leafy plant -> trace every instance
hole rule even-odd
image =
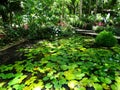
[[[5,79],[10,79],[15,77],[16,76],[12,73],[8,73],[8,74],[1,73],[0,76],[0,78]]]
[[[97,45],[101,46],[110,47],[114,46],[117,42],[116,38],[115,38],[111,32],[103,31],[96,37],[95,41]]]
[[[100,90],[107,89],[119,89],[119,75],[120,65],[119,67],[120,57],[120,52],[119,45],[109,48],[93,48],[89,47],[85,48],[83,44],[86,39],[86,37],[78,36],[76,35],[71,37],[63,38],[57,40],[51,41],[44,40],[37,43],[30,48],[20,49],[22,50],[19,51],[24,52],[25,58],[25,60],[17,61],[12,65],[13,64],[6,65],[2,65],[0,68],[0,72],[1,72],[0,76],[1,82],[0,80],[0,85],[3,89],[4,90],[4,87],[8,89],[26,90],[31,89],[54,89],[59,90],[59,89],[63,90],[74,89],[78,90],[81,89],[81,90],[92,89]],[[8,83],[7,85],[5,84]]]

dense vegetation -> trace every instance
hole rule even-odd
[[[120,35],[119,31],[120,31],[119,27],[120,25],[120,12],[119,8],[120,4],[119,0],[92,0],[94,1],[86,0],[49,0],[45,1],[35,0],[37,1],[29,0],[2,0],[0,4],[0,16],[1,14],[0,22],[1,26],[0,27],[0,34],[4,34],[5,36],[5,38],[1,40],[0,39],[0,44],[7,43],[17,40],[21,38],[38,38],[35,36],[39,35],[40,37],[42,31],[41,27],[48,26],[46,27],[67,26],[78,27],[84,29],[90,29],[88,30],[94,29],[91,27],[95,26],[97,27],[96,32],[99,32],[104,30],[111,31],[115,34],[118,35]],[[89,9],[88,7],[89,5]]]
[[[115,45],[117,42],[117,41],[111,32],[103,31],[96,37],[96,44],[99,46],[111,47]]]
[[[0,90],[120,90],[120,46],[115,36],[120,36],[120,0],[1,0],[0,2],[0,56],[2,52],[4,56],[4,54],[1,50],[5,46],[8,46],[19,41],[24,40],[33,42],[37,40],[36,44],[24,46],[24,48],[20,48],[16,51],[19,52],[21,57],[16,60],[11,60],[5,61],[8,63],[0,63]],[[79,29],[91,31],[98,33],[98,37],[83,36],[76,33],[76,29]],[[6,57],[2,59],[6,59]]]
[[[13,64],[3,65],[0,68],[1,74],[0,72],[0,77],[2,80],[0,84],[2,90],[10,89],[21,90],[37,90],[34,88],[38,88],[38,90],[42,89],[51,90],[51,89],[58,90],[68,90],[72,89],[77,90],[84,90],[88,89],[89,90],[90,88],[93,90],[119,90],[120,86],[120,76],[119,78],[120,72],[119,74],[120,68],[119,64],[120,60],[120,47],[118,46],[112,47],[108,49],[109,48],[91,48],[91,43],[94,43],[94,39],[89,37],[77,36],[71,36],[73,37],[63,38],[51,42],[45,40],[39,42],[32,47],[33,48],[20,49],[21,52],[24,52],[26,59],[25,59],[21,61],[17,61]]]

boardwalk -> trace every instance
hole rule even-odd
[[[82,34],[86,35],[97,36],[99,34],[97,33],[93,30],[86,30],[80,29],[76,29],[76,32]],[[120,40],[120,36],[113,36],[117,39]]]

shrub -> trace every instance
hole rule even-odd
[[[39,38],[44,39],[51,39],[54,35],[54,31],[53,27],[47,26],[43,27],[41,27],[39,31],[38,30],[39,36],[38,34]]]
[[[101,26],[95,26],[95,32],[99,33],[103,31],[105,27]]]
[[[74,28],[73,28],[70,26],[65,26],[67,27],[63,27],[61,30],[61,36],[68,37],[66,36],[71,36],[75,33],[74,30],[75,32]]]
[[[98,46],[112,47],[113,46],[117,43],[117,39],[115,38],[111,32],[108,32],[104,30],[105,31],[103,31],[100,33],[99,34],[96,38],[95,41]]]
[[[41,27],[37,25],[33,25],[35,24],[31,25],[29,30],[28,31],[28,39],[51,39],[54,33],[53,32],[53,28],[49,26]]]

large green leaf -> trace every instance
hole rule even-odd
[[[49,83],[48,82],[45,86],[46,89],[50,89],[52,86],[53,85]]]
[[[72,80],[68,82],[68,86],[72,89],[73,89],[79,84],[78,81],[74,80]]]
[[[103,90],[102,86],[100,84],[96,83],[94,85],[95,90]]]

